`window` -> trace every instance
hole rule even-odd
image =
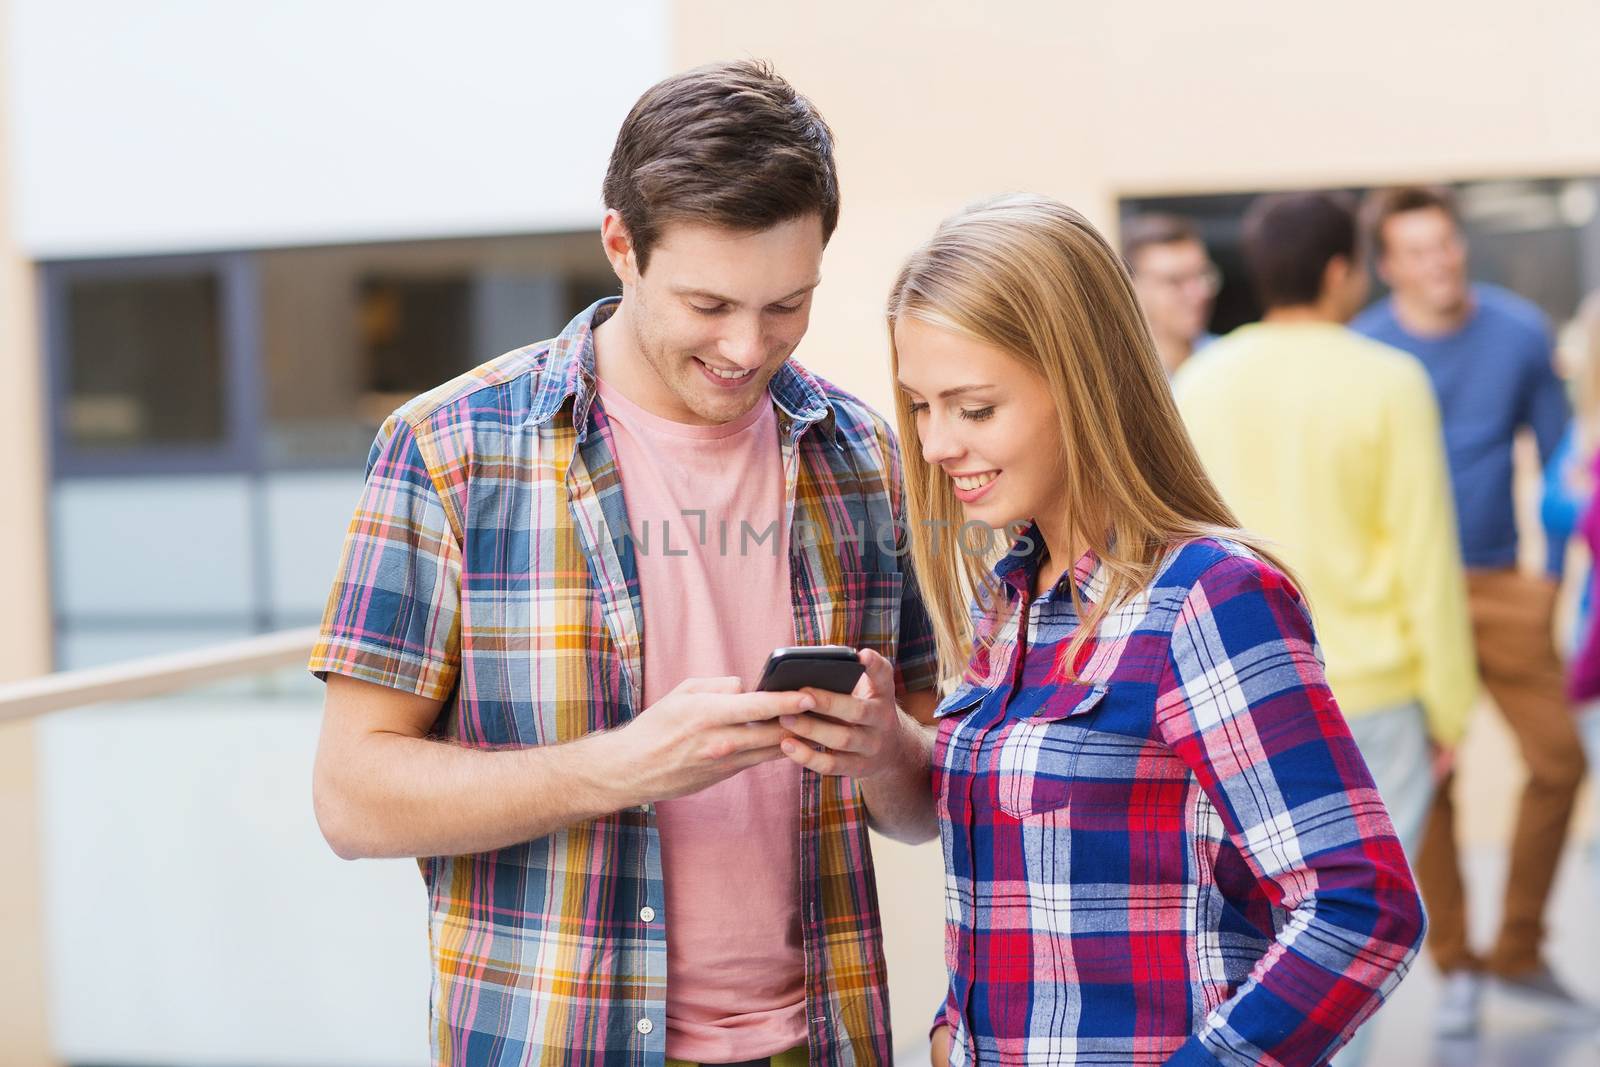
[[[270,251],[258,255],[262,300],[263,462],[270,469],[363,462],[378,424],[401,403],[513,348],[555,335],[577,311],[618,287],[593,232]]]
[[[53,458],[58,473],[120,473],[138,469],[212,471],[236,467],[246,461],[250,372],[240,338],[247,312],[249,262],[237,256],[176,256],[134,260],[105,260],[46,265],[43,269],[47,349],[50,367]]]
[[[51,553],[58,666],[86,666],[265,630],[314,623],[320,616],[376,428],[399,404],[509,350],[552,336],[579,310],[617,288],[595,232],[47,263],[41,269],[49,375],[53,475]]]
[[[85,279],[69,283],[66,292],[68,328],[72,340],[65,432],[75,448],[87,450],[136,446],[140,444],[216,444],[224,435],[222,412],[223,363],[218,280],[207,272],[146,279]]]

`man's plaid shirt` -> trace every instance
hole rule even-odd
[[[604,300],[577,316],[559,337],[507,354],[399,409],[379,433],[310,667],[446,701],[435,733],[463,746],[555,745],[627,723],[641,708],[642,641],[640,590],[621,481],[595,385],[592,331],[616,306]],[[648,805],[492,853],[420,859],[430,903],[433,1058],[440,1065],[597,1064],[656,1067],[664,1062],[668,915],[664,915],[660,839]],[[768,385],[778,418],[788,522],[796,635],[800,643],[872,647],[896,663],[900,692],[933,688],[936,672],[932,631],[907,568],[898,447],[883,420],[864,405],[789,361]],[[835,1065],[891,1063],[884,958],[865,808],[851,780],[804,773],[802,795],[802,916],[811,1063]]]

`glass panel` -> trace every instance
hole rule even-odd
[[[192,274],[68,281],[66,291],[68,390],[64,430],[73,447],[85,450],[123,449],[131,445],[188,445],[221,443],[225,434],[223,347],[221,339],[220,282],[213,272],[197,272]]]
[[[335,463],[360,467],[377,427],[399,404],[511,349],[555,335],[577,310],[617,288],[594,232],[271,251],[260,254],[267,403],[266,455],[270,466]]]
[[[111,702],[45,715],[36,724],[39,857],[45,959],[55,1059],[61,1063],[118,1064],[427,1065],[428,900],[414,859],[341,863],[323,840],[313,814],[310,781],[322,710],[323,686],[297,666],[130,702]],[[193,636],[186,647],[204,649],[209,639]]]
[[[368,385],[376,392],[415,395],[439,383],[439,374],[450,376],[464,368],[470,346],[472,285],[467,277],[421,278],[375,274],[362,278],[358,285],[358,307],[362,330],[362,350]]]

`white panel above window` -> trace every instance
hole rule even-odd
[[[528,3],[523,0],[464,0],[450,5],[390,0],[282,0],[268,5],[169,0],[157,5],[104,0],[14,0],[5,59],[13,112],[9,148],[16,229],[28,254],[40,258],[594,228],[600,216],[600,181],[618,127],[638,94],[668,72],[667,0],[617,0],[604,4]]]

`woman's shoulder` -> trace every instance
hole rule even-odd
[[[1161,600],[1180,605],[1199,596],[1212,603],[1244,594],[1286,595],[1296,601],[1302,600],[1289,576],[1247,544],[1221,536],[1203,536],[1180,542],[1171,549],[1158,571],[1155,583]]]

